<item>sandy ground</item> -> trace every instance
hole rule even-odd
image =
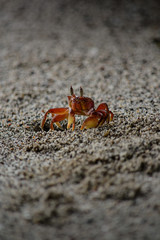
[[[98,240],[134,239],[156,240],[160,239],[160,100],[159,96],[160,84],[160,18],[158,1],[58,1],[48,1],[0,0],[0,7],[0,145],[0,240],[50,240],[54,239],[75,240]],[[110,109],[114,114],[114,121],[99,128],[80,131],[80,127],[84,117],[76,117],[76,127],[74,132],[70,129],[66,131],[66,121],[62,122],[64,130],[48,131],[51,117],[49,116],[43,132],[39,127],[44,114],[42,110],[46,111],[50,108],[57,107],[67,107],[67,98],[71,84],[79,96],[79,86],[83,87],[85,96],[93,98],[97,107],[100,102],[107,102]]]

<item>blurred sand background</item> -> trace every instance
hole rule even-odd
[[[105,240],[160,239],[160,94],[160,1],[110,1],[80,1],[68,0],[50,1],[34,0],[30,1],[20,0],[0,0],[0,240],[50,240],[54,239],[73,240]],[[39,128],[44,112],[53,107],[67,107],[67,98],[71,84],[78,96],[80,85],[84,90],[84,95],[93,98],[96,106],[102,102],[107,102],[110,109],[114,114],[114,121],[97,129],[91,129],[81,132],[80,127],[84,117],[76,117],[76,130],[66,130],[66,122],[63,123],[64,130],[48,131],[51,117],[47,120],[44,131]]]

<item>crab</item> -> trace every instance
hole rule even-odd
[[[81,130],[86,129],[92,128],[96,128],[103,125],[106,121],[108,123],[113,120],[113,114],[109,109],[107,104],[106,103],[102,103],[95,109],[94,105],[94,101],[91,98],[83,96],[83,90],[80,86],[80,97],[77,97],[74,93],[72,86],[71,85],[70,90],[71,96],[68,96],[68,103],[69,107],[65,108],[56,108],[50,109],[46,112],[44,116],[41,125],[42,130],[46,121],[47,117],[48,114],[52,114],[52,119],[50,125],[50,129],[54,131],[54,125],[53,127],[54,122],[59,128],[62,128],[60,122],[66,119],[68,120],[67,129],[68,129],[72,126],[72,130],[76,129],[75,128],[75,115],[80,115],[89,116],[84,121],[81,127]]]

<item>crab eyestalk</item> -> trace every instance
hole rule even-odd
[[[81,86],[80,89],[80,96],[83,97],[83,90]]]
[[[71,96],[74,95],[74,91],[71,85],[70,90]]]

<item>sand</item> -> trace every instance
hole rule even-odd
[[[1,1],[0,15],[0,163],[0,240],[50,240],[54,239],[73,240],[106,240],[151,239],[160,240],[160,96],[160,18],[158,1],[63,1],[42,1],[38,0],[26,1],[22,0],[8,1]],[[83,86],[84,96],[93,98],[96,107],[102,102],[106,102],[114,115],[113,121],[98,128],[81,131],[80,126],[86,117],[76,116],[76,126],[74,131],[66,129],[67,121],[62,122],[63,130],[55,127],[55,131],[49,131],[50,115],[42,132],[40,125],[44,114],[49,108],[60,107],[67,107],[67,99],[71,85],[79,96],[79,88]]]

